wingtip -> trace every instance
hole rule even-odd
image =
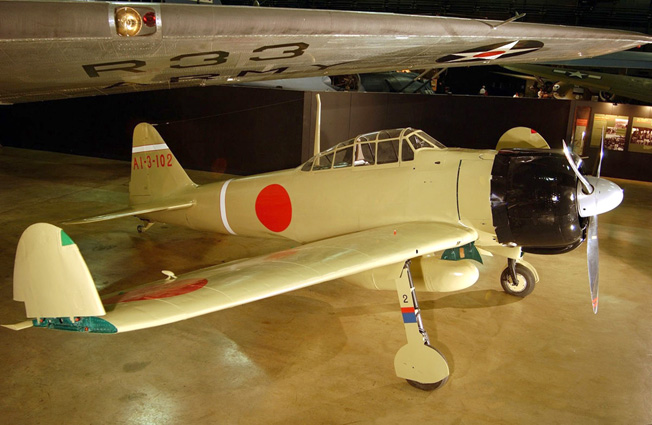
[[[23,322],[12,324],[4,324],[0,325],[0,326],[13,330],[17,331],[33,327],[33,322],[32,320],[28,320]]]

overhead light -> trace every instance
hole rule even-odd
[[[146,36],[156,33],[157,19],[156,11],[150,7],[143,7],[139,6],[133,7],[124,6],[115,8],[114,17],[114,21],[117,34],[124,37]]]
[[[119,35],[129,37],[136,36],[140,32],[143,23],[141,15],[133,8],[129,7],[123,7],[116,9],[115,17],[116,29]]]

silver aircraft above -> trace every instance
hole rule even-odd
[[[21,1],[0,1],[0,103],[12,103],[213,84],[225,84],[261,80],[388,71],[400,69],[427,69],[490,64],[508,64],[577,59],[629,49],[652,41],[651,36],[620,31],[513,22],[520,16],[503,21],[372,13],[293,9],[141,3]]]

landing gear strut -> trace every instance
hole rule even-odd
[[[408,343],[401,348],[397,353],[394,360],[395,370],[398,377],[406,379],[409,384],[422,390],[433,390],[442,386],[447,380],[450,373],[446,360],[440,352],[430,345],[429,337],[423,326],[415,290],[410,271],[410,259],[404,264],[401,276],[396,281],[398,295]]]
[[[539,280],[539,276],[535,268],[528,262],[523,259],[523,252],[520,246],[494,246],[485,248],[491,253],[507,257],[508,261],[507,267],[503,271],[500,278],[500,282],[503,289],[508,294],[520,297],[524,297],[533,292],[535,285]]]
[[[503,290],[508,294],[520,297],[525,297],[533,291],[537,280],[532,268],[529,264],[523,261],[517,263],[517,260],[508,257],[508,266],[502,272],[500,280]]]

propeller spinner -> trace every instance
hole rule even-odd
[[[597,314],[598,304],[599,261],[598,245],[598,215],[610,211],[615,208],[623,201],[623,190],[613,182],[600,178],[600,171],[603,154],[603,142],[600,151],[600,160],[596,176],[583,176],[580,171],[564,141],[563,150],[570,166],[578,177],[577,194],[579,213],[580,217],[589,217],[589,222],[587,234],[587,257],[589,280],[593,312]]]

